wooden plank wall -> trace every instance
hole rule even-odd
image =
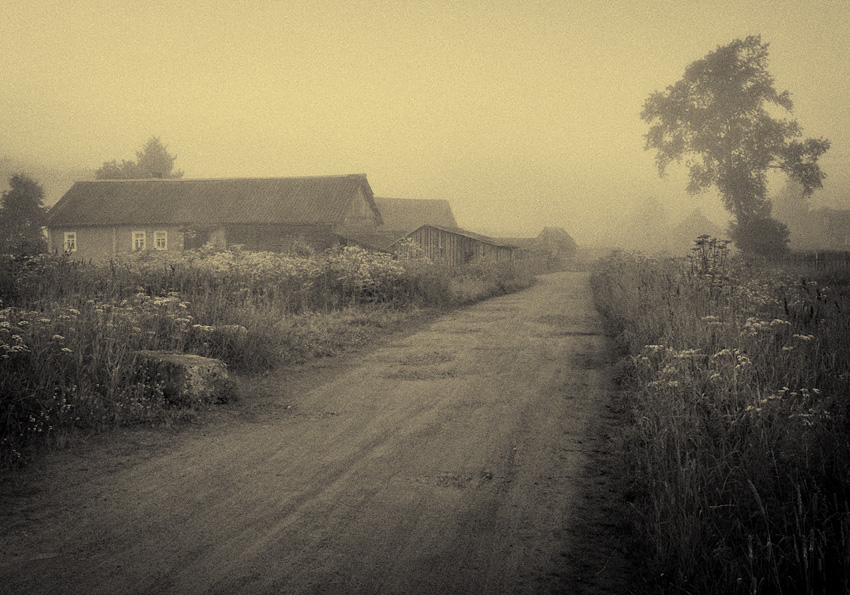
[[[495,260],[510,260],[513,252],[511,248],[489,244],[466,236],[430,227],[423,227],[412,233],[409,237],[420,246],[426,256],[436,262],[442,262],[452,265],[459,265],[481,258],[487,258]]]

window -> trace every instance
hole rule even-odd
[[[133,250],[136,251],[145,250],[146,246],[146,233],[143,231],[133,231],[132,234],[132,242]]]
[[[69,253],[76,252],[77,248],[76,236],[76,232],[64,232],[64,252]]]
[[[167,231],[154,231],[154,246],[155,250],[167,250]]]

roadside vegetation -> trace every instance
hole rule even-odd
[[[280,365],[332,354],[367,341],[384,328],[396,326],[423,309],[447,308],[528,287],[534,279],[512,263],[481,262],[451,269],[417,257],[398,259],[351,246],[307,256],[202,249],[181,254],[145,252],[98,264],[45,255],[0,257],[0,467],[23,463],[39,446],[61,444],[75,433],[96,431],[112,426],[154,421],[173,421],[192,413],[176,406],[138,376],[136,350],[169,350],[223,359],[236,374],[259,374]]]
[[[690,259],[654,259],[618,252],[598,264],[592,279],[596,303],[617,338],[624,356],[620,377],[629,415],[620,440],[626,466],[622,487],[633,511],[633,528],[644,579],[634,590],[649,593],[846,593],[850,587],[850,305],[850,270],[747,263],[731,259],[724,243],[701,236]]]

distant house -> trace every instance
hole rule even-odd
[[[544,227],[538,236],[527,238],[502,238],[501,241],[518,247],[522,257],[537,259],[542,263],[553,265],[575,255],[579,246],[566,230],[561,227]]]
[[[249,250],[282,251],[300,242],[320,250],[339,243],[339,234],[366,232],[377,229],[383,222],[365,174],[350,175],[286,178],[224,179],[193,180],[189,179],[106,180],[75,183],[48,213],[48,239],[51,250],[70,253],[82,259],[101,259],[128,252],[143,250],[179,251],[200,246],[208,242],[220,249],[240,245]]]
[[[536,238],[535,247],[545,251],[553,258],[562,258],[574,256],[578,247],[575,241],[563,227],[545,227]]]
[[[704,216],[701,210],[697,208],[678,224],[671,229],[667,237],[668,248],[671,253],[677,255],[688,255],[695,246],[695,241],[703,235],[718,239],[728,239],[728,235],[720,227]]]
[[[392,244],[397,240],[423,225],[430,225],[450,229],[459,228],[448,200],[438,199],[406,199],[375,197],[375,203],[381,215],[383,224],[374,230],[358,231],[341,234],[342,242],[351,245],[357,245],[376,250],[389,251]]]
[[[425,256],[434,261],[452,265],[464,264],[477,259],[490,259],[498,261],[512,260],[516,247],[505,242],[479,234],[458,228],[450,228],[432,225],[423,225],[396,240],[391,246],[393,250],[403,250],[403,242],[408,241],[412,242],[423,252]]]
[[[390,230],[399,230],[405,233],[412,231],[422,225],[434,225],[446,228],[457,228],[458,226],[448,200],[438,199],[406,199],[375,197],[375,202],[382,216],[384,228]]]

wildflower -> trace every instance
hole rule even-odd
[[[791,326],[791,323],[788,321],[780,319],[774,319],[770,322],[770,326],[776,328],[774,327],[783,326]]]
[[[808,342],[813,340],[815,338],[814,335],[806,335],[794,334],[792,337],[796,339],[800,340],[804,342]]]
[[[23,327],[25,327],[29,325],[30,324],[29,321],[25,320],[22,320],[18,322],[18,326]]]
[[[64,346],[61,350],[62,352],[67,353],[73,353],[73,350],[69,348],[65,347]]]
[[[78,316],[80,315],[80,311],[74,308],[71,308],[67,311],[74,315]]]
[[[47,324],[51,322],[51,320],[47,318],[39,318],[38,320],[40,323]]]
[[[57,334],[55,334],[52,336],[52,340],[59,341],[61,341],[65,339],[65,337],[61,335]]]

